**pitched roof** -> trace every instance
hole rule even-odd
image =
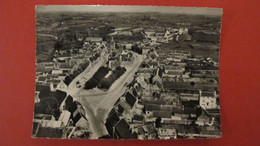
[[[73,97],[69,95],[66,99],[65,101],[65,105],[66,107],[70,107],[73,103]]]
[[[53,95],[57,100],[59,105],[62,103],[67,95],[67,93],[60,90],[56,90],[53,94]]]
[[[114,127],[119,120],[120,120],[118,115],[116,111],[112,111],[112,112],[108,118],[107,120],[107,124],[111,127]]]
[[[172,111],[153,111],[153,117],[157,117],[166,118],[171,118],[172,113],[170,112]]]
[[[43,85],[37,84],[36,83],[36,87],[35,91],[41,91],[45,89],[50,91],[50,86]]]
[[[134,115],[133,120],[142,121],[144,120],[144,116],[140,115]]]
[[[136,98],[138,95],[138,94],[136,90],[137,89],[133,89],[133,94]]]
[[[215,96],[214,92],[206,91],[201,91],[201,96],[214,97],[215,97]]]
[[[124,111],[124,109],[119,103],[118,107],[118,111],[121,115]]]
[[[37,130],[37,128],[39,125],[39,123],[37,122],[33,122],[33,129],[32,133],[33,135],[36,134]]]
[[[122,139],[135,139],[137,138],[137,134],[136,133],[132,133],[130,129],[129,129],[130,127],[128,123],[123,119],[121,119],[117,124],[115,127],[115,131],[119,138]]]
[[[47,78],[44,76],[40,76],[39,78],[38,76],[38,81],[46,81]]]
[[[75,77],[70,76],[72,75],[67,75],[64,80],[64,82],[67,86],[71,83],[74,78]]]
[[[76,124],[83,116],[79,113],[78,112],[76,116],[72,118],[74,124]]]
[[[75,112],[77,110],[78,106],[77,102],[75,100],[72,104],[68,105],[68,108],[71,113]]]
[[[137,99],[129,92],[128,91],[125,95],[126,102],[128,103],[131,108],[133,107]]]

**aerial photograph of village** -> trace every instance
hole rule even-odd
[[[221,128],[219,90],[219,55],[222,9],[214,8],[174,7],[144,6],[119,6],[56,5],[36,6],[36,62],[34,108],[32,127],[32,137],[39,138],[86,139],[138,139],[142,140],[153,139],[184,139],[207,138],[221,138]]]

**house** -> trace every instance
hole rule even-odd
[[[114,130],[115,134],[117,138],[122,139],[136,139],[137,137],[137,136],[136,132],[132,132],[131,128],[130,130],[130,125],[123,119],[122,119],[115,125]]]
[[[155,139],[157,135],[157,131],[154,125],[152,124],[147,125],[143,126],[143,131],[144,129],[146,139]]]
[[[128,52],[126,51],[124,49],[120,55],[120,61],[122,66],[127,66],[132,64],[134,59],[133,56],[134,55],[130,52]]]
[[[71,113],[71,116],[70,116],[72,120],[73,124],[74,125],[78,127],[80,127],[84,128],[88,127],[89,123],[85,116],[85,111],[82,106],[81,104],[76,101],[73,101],[73,97],[70,96],[70,95],[65,99],[64,103],[63,108],[67,110]]]
[[[132,122],[142,124],[144,123],[144,116],[142,115],[134,115],[134,118],[133,116]]]
[[[133,108],[137,102],[137,99],[133,96],[134,95],[129,92],[128,91],[125,95],[125,100],[128,104],[130,107],[131,108]]]
[[[143,128],[144,127],[137,127],[136,126],[135,131],[137,134],[137,139],[141,139],[141,140],[145,139],[145,132]]]
[[[155,104],[149,103],[145,103],[145,113],[148,117],[152,117],[154,119],[158,118],[156,117],[167,118],[171,118],[172,112],[172,106],[170,105],[163,105],[159,103],[160,104],[156,103],[158,104],[153,103]]]
[[[133,115],[134,117],[134,112],[136,108],[136,104],[138,100],[133,94],[128,91],[128,92],[121,97],[118,103],[119,108],[118,106],[119,110],[120,108],[120,112],[122,112],[123,118],[124,116],[127,120],[128,121],[132,121]]]
[[[214,91],[206,91],[200,90],[199,93],[199,97],[200,97],[199,101],[199,105],[204,109],[206,110],[209,109],[213,109],[217,108],[217,98],[215,89]]]
[[[147,46],[142,48],[142,53],[143,55],[147,55],[151,48],[149,47],[151,46]]]
[[[176,74],[177,75],[182,74],[185,70],[185,68],[178,66],[166,65],[165,68],[165,73],[168,74],[175,75]]]
[[[155,75],[152,79],[152,84],[156,84],[157,83],[162,84],[162,77],[163,73],[161,68],[157,68],[156,74]]]
[[[57,101],[58,106],[60,106],[64,100],[66,98],[67,94],[66,92],[59,90],[55,90],[57,91],[53,92],[52,96],[53,94],[53,98],[54,96]]]
[[[112,109],[107,119],[105,124],[108,132],[112,138],[115,138],[114,128],[116,124],[120,121],[120,118],[118,112],[114,109]]]
[[[183,101],[199,101],[199,94],[197,93],[194,94],[190,93],[180,93],[180,99]]]
[[[71,115],[72,114],[68,111],[67,110],[63,110],[58,120],[59,121],[61,121],[63,125],[63,126],[67,126],[69,122]]]
[[[159,128],[158,131],[158,135],[159,139],[176,139],[177,138],[177,134],[176,129],[170,128]]]
[[[205,110],[201,108],[200,111],[201,109],[200,113],[201,113],[197,118],[196,124],[200,126],[203,126],[210,123],[210,119],[208,115]]]

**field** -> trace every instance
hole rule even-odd
[[[120,13],[47,13],[37,13],[36,20],[36,30],[37,34],[46,34],[54,36],[52,38],[49,36],[44,37],[37,35],[37,60],[46,60],[50,59],[54,51],[54,46],[57,41],[62,44],[62,49],[70,48],[62,41],[65,37],[65,42],[69,39],[75,39],[75,37],[99,36],[105,39],[107,34],[113,32],[111,29],[121,27],[142,28],[147,29],[145,28],[170,27],[176,28],[185,27],[189,28],[189,33],[193,36],[193,40],[190,42],[176,42],[173,40],[166,44],[162,44],[162,48],[173,50],[177,50],[181,49],[187,51],[191,51],[192,54],[199,55],[206,57],[211,57],[213,60],[218,61],[219,51],[219,46],[220,26],[221,18],[218,16],[186,15],[155,13],[154,12],[148,13],[125,13]],[[197,33],[198,30],[212,33],[217,35],[205,35],[201,36],[201,34]],[[72,43],[76,43],[76,40],[72,40]],[[203,41],[199,39],[203,37]]]

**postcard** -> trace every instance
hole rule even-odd
[[[36,15],[36,67],[34,108],[32,137],[39,138],[86,139],[183,139],[206,138],[221,138],[219,90],[219,55],[222,9],[216,8],[157,6],[90,5],[40,5],[35,7]]]

